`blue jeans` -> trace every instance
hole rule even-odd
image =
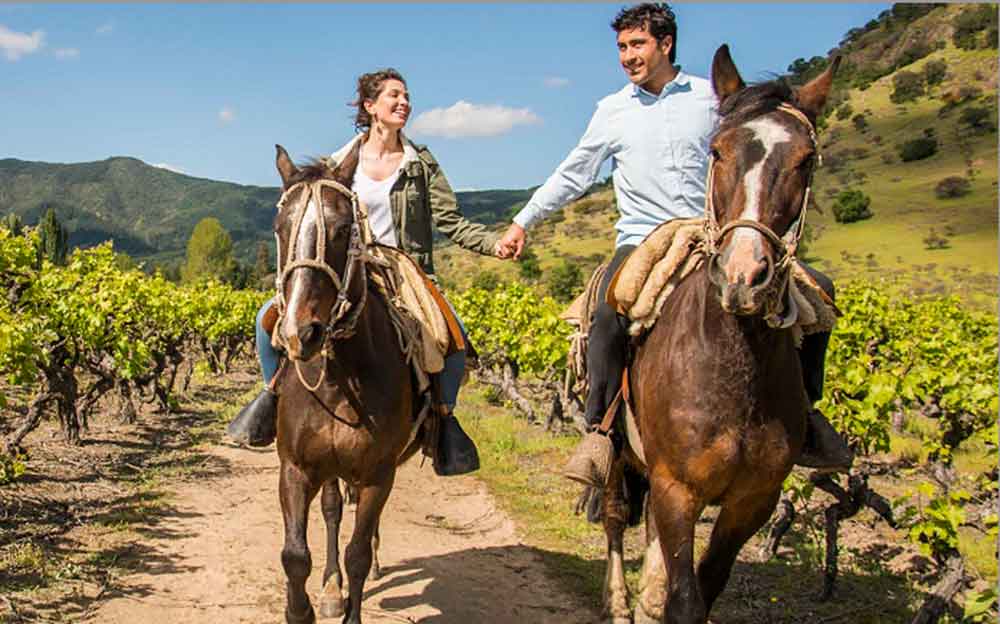
[[[270,335],[263,329],[262,322],[267,311],[273,304],[273,298],[263,304],[256,317],[256,349],[266,387],[270,387],[271,382],[278,369],[279,361],[279,352],[273,348]],[[440,374],[440,380],[443,400],[449,409],[454,409],[457,402],[457,398],[466,363],[466,354],[463,349],[447,357],[444,362],[444,368]],[[464,339],[468,340],[467,332],[462,321],[456,313],[455,317],[458,322]],[[455,312],[449,301],[448,306]]]

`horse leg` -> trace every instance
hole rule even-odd
[[[323,485],[321,497],[321,506],[327,533],[327,555],[325,569],[323,575],[323,587],[320,599],[320,615],[325,618],[341,617],[344,612],[344,601],[342,589],[342,575],[339,559],[339,531],[342,515],[344,501],[342,496],[338,479],[334,478]]]
[[[705,624],[707,613],[694,572],[693,560],[695,524],[704,508],[704,502],[687,485],[676,480],[666,471],[654,473],[651,479],[651,497],[653,514],[656,522],[667,581],[664,620],[665,624]]]
[[[279,494],[285,529],[285,541],[281,556],[282,563],[287,579],[287,590],[286,623],[291,624],[312,624],[315,620],[315,615],[305,588],[305,583],[311,571],[312,562],[307,543],[307,534],[308,508],[318,489],[298,467],[287,461],[282,461],[279,485]]]
[[[369,575],[369,580],[378,580],[382,577],[382,573],[378,557],[378,553],[380,544],[380,518],[376,518],[372,542],[372,563]]]
[[[391,468],[382,483],[360,487],[358,492],[359,500],[357,506],[355,528],[346,550],[346,564],[349,594],[347,609],[343,624],[361,624],[361,612],[364,584],[372,565],[372,547],[374,530],[391,490],[396,470]]]
[[[706,610],[710,610],[715,600],[723,590],[728,581],[732,567],[742,547],[766,522],[773,512],[781,493],[780,487],[772,494],[758,497],[749,496],[733,501],[726,501],[715,523],[708,548],[698,566],[697,575],[701,593],[706,605]]]
[[[623,539],[628,513],[622,490],[624,475],[623,471],[624,461],[620,459],[613,464],[609,478],[604,490],[603,523],[607,539],[607,561],[603,595],[605,608],[613,624],[631,624],[628,590],[625,580],[624,569]]]
[[[650,515],[650,502],[647,498],[644,514],[646,546],[639,584],[639,598],[635,611],[634,618],[635,624],[658,624],[662,621],[663,613],[663,606],[666,600],[666,570],[655,520]]]

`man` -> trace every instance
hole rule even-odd
[[[620,63],[631,84],[601,100],[581,141],[516,216],[501,241],[502,257],[518,258],[526,243],[526,230],[539,219],[584,194],[596,181],[603,162],[612,157],[614,187],[618,210],[616,249],[598,292],[599,305],[591,325],[587,358],[589,389],[585,413],[591,428],[563,470],[566,477],[596,487],[604,487],[602,466],[610,466],[614,451],[595,430],[619,390],[628,352],[627,322],[603,301],[608,283],[623,260],[657,226],[670,219],[703,216],[710,139],[718,124],[717,103],[710,81],[686,74],[675,65],[677,30],[674,14],[666,4],[645,3],[620,11],[610,26],[616,31]],[[797,463],[821,468],[846,469],[852,460],[849,448],[818,411],[810,411],[807,448]],[[828,334],[810,343],[810,352],[802,355],[810,400],[818,400],[822,384],[822,364]]]

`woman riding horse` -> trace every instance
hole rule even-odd
[[[498,237],[483,225],[470,222],[459,211],[456,198],[440,166],[425,146],[413,144],[402,131],[411,113],[410,99],[405,80],[398,71],[389,68],[359,76],[357,84],[355,127],[361,132],[331,157],[329,165],[335,168],[360,141],[360,159],[351,188],[366,207],[373,236],[381,244],[399,248],[414,258],[427,275],[434,276],[431,223],[461,247],[486,255],[498,255]],[[263,305],[257,316],[256,345],[264,380],[264,389],[229,425],[227,432],[233,440],[253,446],[265,446],[274,441],[277,398],[271,386],[279,364],[279,352],[274,349],[264,321],[272,307],[273,299]],[[478,457],[474,443],[463,431],[453,413],[465,367],[466,353],[461,350],[446,358],[444,369],[440,374],[441,395],[448,414],[441,422],[435,470],[442,475],[456,475],[478,469]]]

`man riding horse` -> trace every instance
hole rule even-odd
[[[566,477],[598,488],[605,486],[607,471],[623,442],[614,434],[610,445],[597,428],[619,391],[629,352],[628,322],[604,301],[608,284],[626,257],[649,233],[666,220],[704,216],[705,186],[711,138],[719,124],[717,99],[709,80],[687,74],[676,65],[677,28],[673,12],[666,4],[645,3],[620,11],[611,25],[616,33],[620,62],[631,84],[601,100],[580,142],[515,217],[500,242],[502,257],[518,258],[526,243],[526,228],[580,196],[596,182],[603,162],[612,157],[615,201],[621,216],[616,225],[616,248],[597,293],[598,308],[591,322],[587,358],[589,392],[586,403],[586,417],[591,429],[579,445],[563,470]],[[817,408],[808,411],[806,444],[795,464],[832,471],[849,469],[854,454]],[[799,353],[808,398],[813,404],[821,398],[824,362],[829,332],[806,335]],[[804,267],[832,299],[833,282],[817,271]],[[746,275],[748,286],[754,276]]]

